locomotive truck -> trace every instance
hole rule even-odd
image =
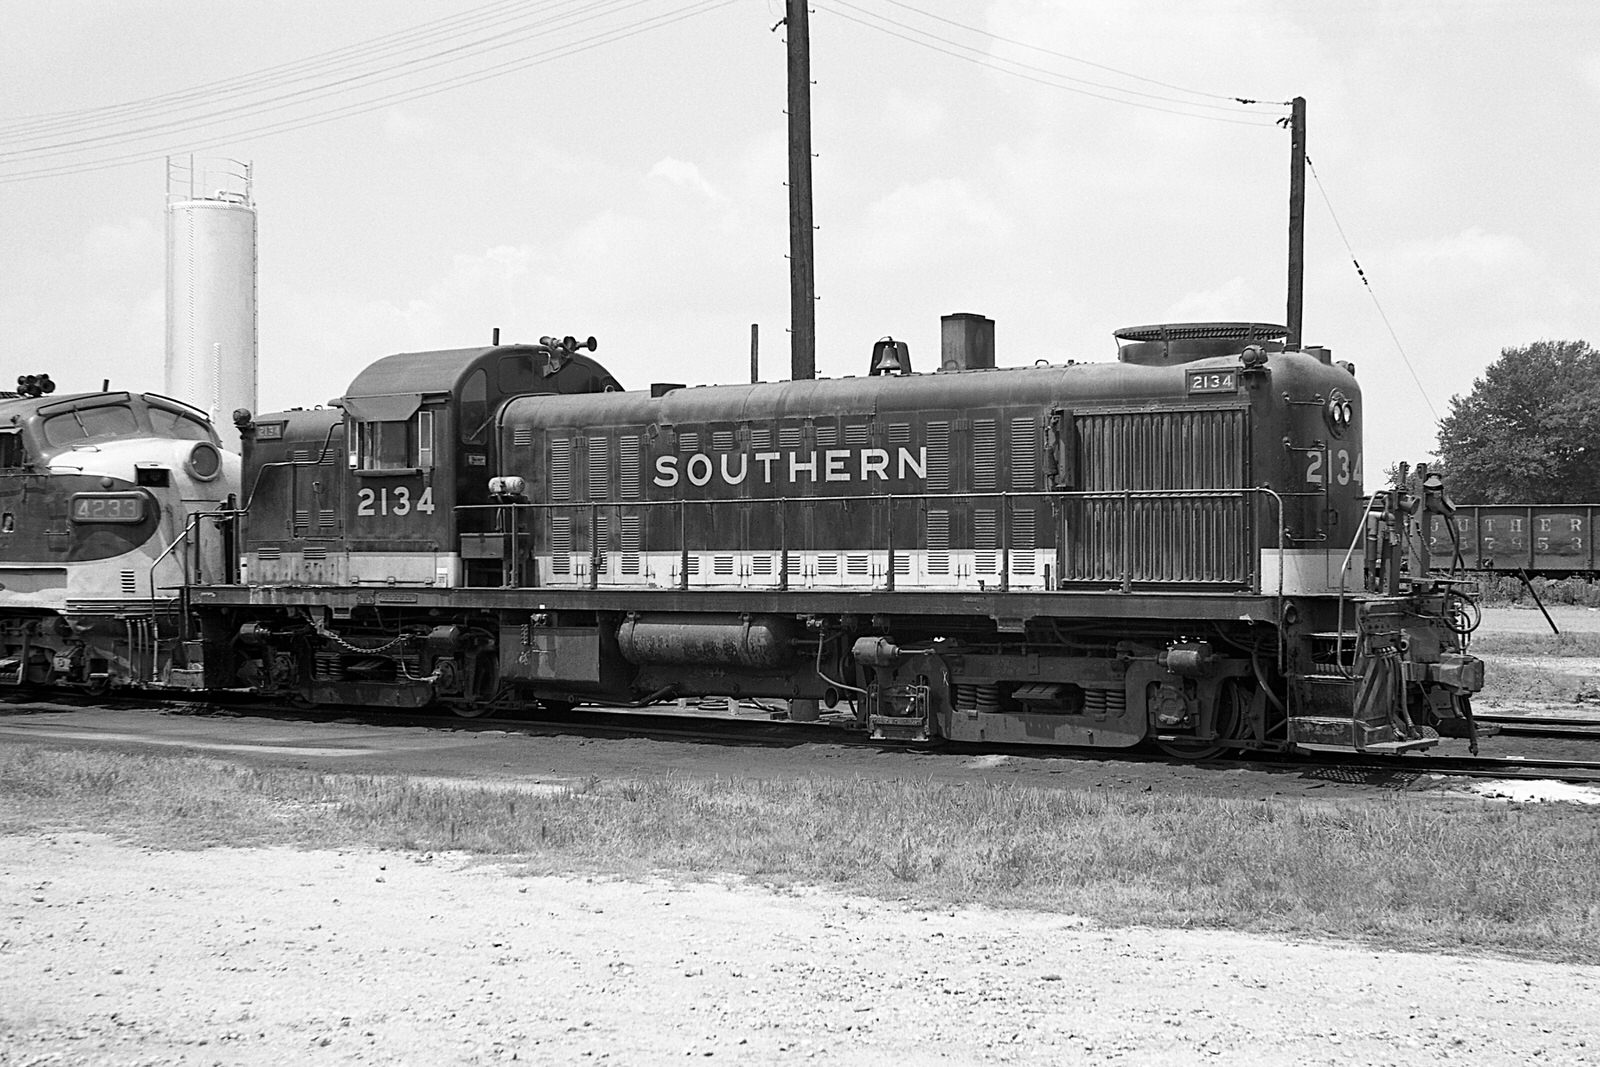
[[[332,407],[237,416],[245,444],[238,576],[200,573],[189,590],[194,628],[176,654],[189,685],[251,688],[308,704],[449,707],[466,716],[529,705],[635,705],[709,695],[811,702],[881,739],[1120,747],[1151,741],[1178,757],[1205,758],[1229,749],[1404,751],[1472,732],[1471,695],[1482,686],[1482,663],[1466,650],[1468,591],[1408,564],[1422,501],[1401,489],[1362,495],[1362,402],[1353,367],[1320,348],[1285,349],[1283,327],[1249,323],[1169,324],[1120,330],[1117,361],[996,368],[992,319],[946,316],[938,369],[916,374],[904,342],[878,341],[862,377],[691,388],[665,383],[629,393],[573,339],[387,356],[362,372]]]

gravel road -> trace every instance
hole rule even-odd
[[[1389,952],[1337,943],[1297,943],[1219,932],[1099,928],[1071,916],[965,908],[931,910],[816,891],[777,891],[737,882],[615,881],[527,876],[455,855],[273,850],[150,851],[83,834],[0,837],[0,1062],[9,1065],[651,1063],[689,1062],[873,1064],[978,1063],[1171,1064],[1576,1064],[1600,1061],[1600,968]]]

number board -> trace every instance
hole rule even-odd
[[[1207,371],[1191,370],[1186,373],[1186,390],[1188,394],[1236,393],[1238,389],[1238,370],[1230,369],[1219,371]]]
[[[106,523],[137,524],[144,521],[146,497],[141,493],[83,493],[72,496],[70,509],[72,521],[76,523]]]

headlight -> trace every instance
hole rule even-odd
[[[208,442],[201,441],[194,444],[184,462],[184,468],[191,477],[202,482],[209,482],[218,476],[222,468],[222,458],[218,449]]]
[[[1325,419],[1335,437],[1341,437],[1354,421],[1354,404],[1340,391],[1336,390],[1331,393],[1324,409]]]

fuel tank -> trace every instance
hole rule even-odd
[[[631,615],[619,627],[618,642],[622,657],[636,665],[697,665],[773,669],[790,664],[795,657],[794,641],[799,628],[795,619],[773,615],[651,613]]]

